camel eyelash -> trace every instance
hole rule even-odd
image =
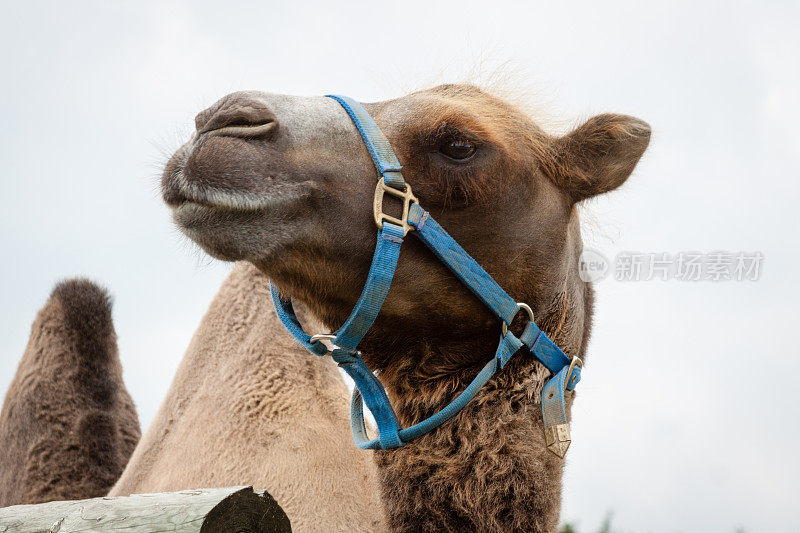
[[[462,141],[467,141],[478,147],[482,144],[479,138],[473,133],[458,127],[448,122],[444,121],[439,123],[436,127],[421,134],[420,139],[420,144],[427,147],[430,151],[435,151],[440,144],[447,141],[457,140]]]

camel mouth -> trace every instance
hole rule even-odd
[[[258,260],[269,257],[279,248],[295,238],[286,228],[293,227],[308,214],[320,187],[314,180],[300,179],[292,172],[275,168],[281,162],[268,154],[264,157],[243,160],[228,156],[224,151],[232,149],[249,150],[244,139],[219,135],[210,139],[195,137],[174,153],[165,167],[161,182],[162,198],[171,210],[172,218],[180,232],[198,245],[211,256],[225,261]]]
[[[311,196],[318,186],[312,181],[296,181],[281,172],[259,175],[257,179],[258,187],[237,187],[236,183],[225,183],[220,181],[192,175],[186,167],[195,147],[195,138],[180,148],[170,159],[165,168],[162,178],[162,199],[174,211],[189,205],[199,205],[213,210],[226,211],[252,211],[276,209]],[[242,128],[238,126],[212,131],[220,139],[230,137],[242,139],[243,135],[226,134],[224,130],[235,130],[246,129],[261,130],[272,125],[267,125]]]
[[[186,179],[183,171],[177,171],[172,179],[172,183],[164,190],[164,201],[174,212],[183,208],[191,206],[200,206],[213,211],[266,211],[283,207],[287,204],[302,200],[311,196],[315,188],[315,184],[310,181],[295,183],[289,182],[273,177],[267,177],[266,181],[272,182],[270,193],[266,194],[198,185]]]
[[[203,201],[187,199],[171,206],[172,219],[180,232],[198,245],[212,257],[226,261],[253,260],[270,256],[273,250],[293,239],[292,233],[286,229],[293,226],[295,213],[303,211],[300,206],[306,204],[302,200],[308,196],[300,193],[271,199],[241,198],[224,193],[214,196],[212,201],[206,200],[210,194],[206,193]]]

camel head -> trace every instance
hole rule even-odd
[[[630,116],[607,114],[596,116],[562,137],[547,134],[525,113],[471,85],[445,85],[365,106],[386,135],[403,166],[403,175],[421,204],[516,300],[529,303],[538,315],[547,313],[565,292],[577,310],[575,339],[564,341],[580,351],[588,329],[591,292],[576,276],[581,245],[576,203],[623,185],[649,143],[650,129],[646,123]],[[284,294],[303,301],[326,324],[334,329],[344,322],[362,290],[377,239],[371,204],[379,175],[352,121],[336,101],[323,97],[294,97],[250,91],[230,94],[196,116],[196,134],[169,160],[162,178],[163,195],[180,229],[212,256],[225,260],[248,260],[267,274]],[[410,337],[450,339],[487,335],[486,352],[468,357],[486,357],[501,325],[461,283],[410,232],[406,239],[392,287],[376,323],[363,343],[374,348],[393,346]],[[396,207],[387,200],[386,212]]]

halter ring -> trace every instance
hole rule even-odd
[[[337,336],[333,334],[316,334],[311,336],[308,342],[313,344],[315,342],[320,342],[327,348],[329,352],[339,348],[334,342]]]
[[[517,302],[518,307],[521,308],[518,310],[524,310],[527,312],[530,322],[535,322],[534,313],[531,307],[525,303],[521,302]],[[505,336],[508,332],[508,325],[503,320],[502,325],[502,335]]]

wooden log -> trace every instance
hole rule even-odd
[[[32,505],[22,505],[0,508],[0,533],[39,533],[110,532],[121,531],[130,532],[233,533],[268,532],[282,533],[291,531],[289,519],[274,499],[265,491],[254,491],[252,487],[231,487],[227,488],[189,490],[171,493],[138,494],[126,497],[109,497],[70,501],[57,501]]]

